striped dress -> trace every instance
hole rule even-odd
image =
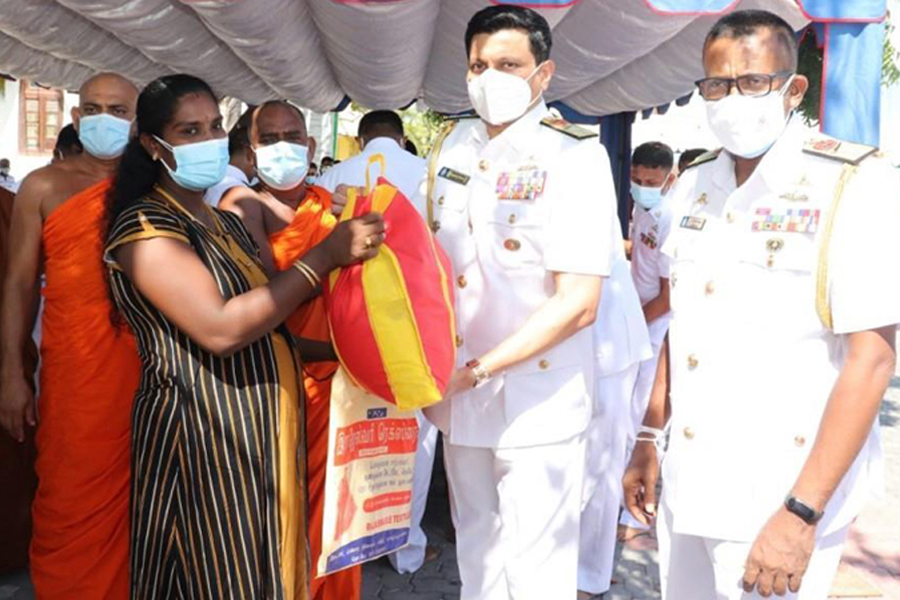
[[[298,385],[298,367],[286,330],[278,329],[229,357],[214,356],[177,328],[139,292],[115,262],[113,250],[127,243],[157,237],[173,238],[189,244],[210,271],[226,300],[268,282],[258,259],[258,248],[236,215],[215,211],[216,231],[205,226],[159,189],[119,216],[108,234],[106,257],[115,304],[136,337],[143,368],[133,412],[132,467],[131,597],[136,600],[168,598],[306,600],[308,588],[302,386]]]

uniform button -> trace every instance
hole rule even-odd
[[[432,233],[435,234],[438,232],[441,226],[440,222],[435,220],[432,224],[431,227]]]
[[[465,288],[467,285],[467,280],[465,276],[464,275],[460,275],[457,279],[457,281],[459,288]]]
[[[455,340],[456,345],[457,347],[461,347],[463,344],[463,339],[458,335],[456,335]]]
[[[711,295],[714,293],[715,289],[715,285],[713,281],[708,281],[705,287],[705,291],[706,295]]]
[[[483,171],[487,171],[490,165],[488,161],[486,160],[481,160],[478,164],[478,166],[479,170]]]
[[[687,358],[687,364],[690,369],[696,369],[699,364],[699,360],[697,356],[691,353]]]
[[[694,434],[693,430],[689,427],[685,427],[683,430],[683,434],[686,439],[691,440],[693,439],[695,434]]]
[[[508,239],[504,241],[504,248],[509,251],[517,251],[521,248],[521,243],[515,239]]]
[[[734,223],[735,219],[734,213],[728,212],[726,216],[726,219],[728,223]]]
[[[670,285],[673,289],[675,287],[677,280],[677,273],[673,271],[670,275]]]
[[[444,198],[442,195],[437,201],[437,202],[439,205],[443,205],[444,203]]]
[[[508,220],[509,224],[513,224],[516,222],[517,218],[516,213],[515,215],[514,213],[509,215]]]
[[[802,447],[805,445],[806,441],[805,437],[799,435],[794,438],[794,442],[797,447]]]
[[[548,360],[544,359],[539,361],[538,365],[540,369],[545,370],[549,368],[550,364]]]
[[[775,258],[773,254],[770,254],[767,259],[767,267],[769,267],[770,268],[774,266],[774,260]]]
[[[702,205],[706,205],[708,201],[706,193],[702,193],[698,198],[695,203]]]

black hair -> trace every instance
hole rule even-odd
[[[334,165],[334,159],[330,156],[324,156],[321,160],[321,166],[325,166],[326,162],[326,160],[329,165]]]
[[[158,180],[161,167],[144,148],[140,141],[140,134],[148,134],[162,137],[162,131],[172,118],[182,97],[193,94],[206,94],[216,103],[216,96],[208,84],[199,78],[185,74],[174,74],[160,77],[148,84],[139,95],[137,102],[136,119],[137,135],[130,140],[121,159],[111,193],[111,204],[108,221],[110,226],[114,223],[118,216],[149,193]]]
[[[696,148],[683,151],[679,157],[678,166],[679,172],[683,172],[691,163],[704,154],[708,152],[705,148]]]
[[[414,155],[414,156],[418,156],[418,150],[415,144],[411,140],[407,139],[404,146],[406,151]]]
[[[242,114],[229,132],[229,145],[229,156],[234,156],[250,146],[249,132],[253,111],[255,107],[250,107]]]
[[[75,129],[73,124],[69,123],[59,131],[54,149],[54,153],[70,154],[71,153],[80,153],[84,150],[80,141],[78,133]]]
[[[743,10],[734,12],[724,16],[717,21],[707,35],[704,44],[704,51],[712,42],[722,38],[739,39],[753,36],[761,29],[769,29],[773,32],[787,62],[785,68],[792,71],[796,70],[798,58],[798,43],[793,29],[784,19],[773,13],[762,10]]]
[[[360,121],[358,127],[358,136],[367,140],[382,136],[401,137],[405,134],[402,120],[396,112],[387,110],[374,110],[365,114]]]
[[[522,31],[528,35],[530,43],[530,48],[537,64],[542,63],[549,59],[552,43],[552,36],[550,27],[545,18],[532,9],[511,5],[495,5],[483,9],[478,12],[470,19],[465,34],[466,56],[469,57],[473,38],[480,34],[493,34],[500,31],[512,29]]]
[[[634,151],[632,158],[632,166],[640,166],[652,169],[661,168],[667,170],[671,170],[674,165],[674,154],[670,147],[663,143],[659,142],[647,142],[638,146]]]

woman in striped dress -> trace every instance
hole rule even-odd
[[[383,221],[375,214],[346,223],[279,276],[268,280],[258,259],[258,248],[237,217],[209,208],[203,201],[204,190],[222,179],[228,159],[227,140],[215,96],[205,82],[187,75],[168,75],[149,84],[138,97],[137,134],[125,151],[113,192],[106,257],[114,303],[136,337],[144,369],[134,405],[132,444],[132,598],[307,599],[308,567],[305,519],[302,386],[298,384],[298,359],[290,335],[280,323],[313,294],[321,278],[334,268],[372,257],[383,238]]]

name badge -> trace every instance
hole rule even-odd
[[[465,186],[470,181],[470,176],[464,174],[449,168],[450,167],[442,167],[438,173],[438,176],[458,184]]]
[[[542,195],[546,180],[547,171],[534,168],[527,168],[512,172],[501,172],[498,177],[496,188],[497,200],[535,200]]]
[[[682,228],[694,230],[698,231],[702,231],[705,227],[706,219],[704,218],[693,216],[686,216],[681,220],[680,227]]]

